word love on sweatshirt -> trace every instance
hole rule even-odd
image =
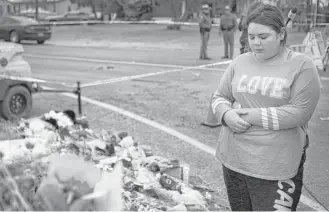
[[[285,88],[289,85],[287,85],[288,80],[283,78],[268,77],[258,76],[254,76],[242,75],[237,86],[237,87],[236,91],[239,92],[243,93],[256,94],[258,91],[261,95],[265,96],[269,96],[273,98],[283,99],[283,88]]]
[[[320,92],[320,80],[316,69],[311,59],[301,54],[293,53],[292,58],[285,61],[272,65],[264,65],[255,60],[252,54],[244,54],[234,59],[221,79],[219,86],[213,97],[212,106],[213,111],[221,121],[223,115],[227,110],[231,109],[233,103],[237,103],[243,108],[250,108],[248,115],[245,116],[251,124],[259,126],[265,129],[273,129],[277,130],[297,127],[306,124],[313,113],[318,101]],[[268,116],[272,117],[274,123],[269,125],[267,119]]]

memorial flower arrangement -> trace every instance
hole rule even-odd
[[[111,210],[120,211],[191,211],[224,210],[222,206],[216,205],[212,195],[214,190],[196,176],[190,176],[189,167],[178,160],[172,160],[155,155],[150,147],[143,145],[126,132],[118,132],[102,130],[97,132],[90,129],[85,119],[77,119],[73,111],[68,110],[63,112],[51,111],[38,118],[22,121],[18,126],[22,139],[15,141],[6,141],[0,142],[0,154],[1,158],[0,165],[0,210],[36,210],[40,211],[49,210],[84,211],[106,211]]]

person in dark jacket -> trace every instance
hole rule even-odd
[[[210,32],[212,27],[212,23],[210,15],[210,8],[208,4],[204,4],[201,9],[202,11],[200,15],[199,22],[201,40],[200,59],[206,60],[210,60],[210,59],[207,55],[206,50],[207,52],[207,47],[210,36]]]
[[[246,13],[247,14],[242,15],[242,16],[239,23],[238,27],[239,31],[242,31],[242,33],[240,37],[240,45],[241,45],[240,49],[240,53],[242,54],[250,51],[249,45],[248,42],[248,29],[246,25],[245,21],[250,13],[259,6],[263,4],[262,2],[258,1],[250,5]]]

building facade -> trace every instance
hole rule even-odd
[[[71,6],[71,4],[70,0],[39,0],[38,3],[39,7],[44,9],[45,10],[56,13],[60,14],[68,12]],[[34,0],[6,0],[12,3],[13,7],[14,13],[18,13],[21,11],[34,9],[36,6],[36,1]]]
[[[10,2],[6,0],[0,0],[0,17],[14,13],[13,4]]]

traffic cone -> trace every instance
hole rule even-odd
[[[217,127],[219,127],[221,125],[217,119],[217,118],[213,112],[212,107],[212,102],[213,96],[212,94],[211,98],[208,111],[207,117],[206,121],[201,123],[201,125],[214,128]]]

